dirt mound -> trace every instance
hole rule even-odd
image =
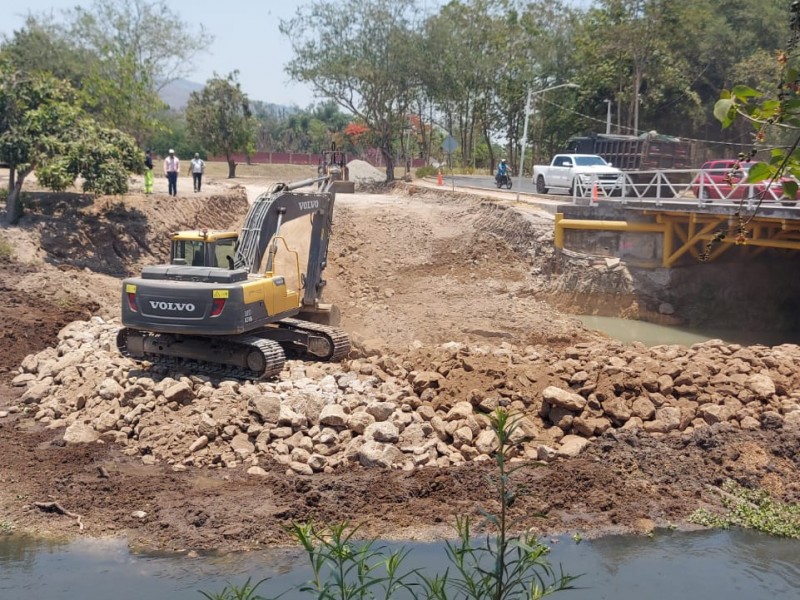
[[[386,174],[382,171],[362,160],[351,160],[347,166],[350,180],[358,184],[374,184],[386,181]]]
[[[0,307],[0,384],[5,384],[10,381],[23,358],[55,343],[57,332],[68,323],[77,319],[85,319],[99,308],[98,304],[91,302],[71,302],[54,296],[51,289],[43,287],[22,293],[19,287],[19,282],[36,271],[34,267],[6,259],[0,261],[0,292],[4,299]],[[0,403],[4,396],[0,392]]]

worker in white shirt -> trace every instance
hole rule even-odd
[[[190,172],[193,178],[194,192],[201,192],[202,176],[204,172],[205,164],[198,153],[195,153],[194,157],[191,161],[190,168]]]
[[[164,173],[168,180],[168,193],[173,196],[177,196],[177,180],[180,168],[180,162],[173,149],[169,149],[169,154],[164,161]]]

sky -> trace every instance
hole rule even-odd
[[[185,75],[185,79],[202,84],[216,73],[224,76],[238,68],[239,81],[251,100],[305,108],[317,101],[309,85],[290,82],[283,69],[292,57],[290,40],[279,32],[279,21],[293,18],[300,5],[308,4],[310,0],[167,0],[171,10],[196,31],[201,23],[212,34],[214,39],[209,52],[199,55],[194,62],[196,68]],[[28,13],[39,14],[53,12],[56,16],[62,10],[78,6],[89,8],[94,3],[84,0],[26,0],[22,3],[11,0],[0,0],[0,36],[9,35],[15,30],[21,28]],[[434,10],[447,0],[419,0],[424,11]],[[589,0],[571,0],[573,5],[587,4]],[[348,0],[332,0],[339,3]]]
[[[308,4],[308,0],[167,0],[171,10],[196,31],[201,23],[215,38],[209,52],[199,55],[195,61],[196,68],[183,78],[202,84],[216,73],[224,76],[236,69],[240,71],[239,80],[250,99],[283,105],[304,108],[317,101],[310,86],[290,82],[283,69],[292,57],[290,40],[279,32],[279,21],[293,18],[299,6]],[[22,27],[27,14],[55,13],[77,6],[88,8],[94,3],[84,0],[26,0],[22,2],[0,0],[0,35],[10,35],[13,31]],[[435,0],[427,0],[423,2],[432,8],[440,3]]]

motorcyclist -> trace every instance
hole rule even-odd
[[[506,159],[502,158],[498,166],[497,172],[495,178],[496,182],[499,183],[507,178],[509,174],[509,171]]]

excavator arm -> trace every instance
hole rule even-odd
[[[302,306],[315,307],[320,298],[324,284],[322,273],[326,265],[328,248],[335,198],[332,181],[329,175],[287,184],[277,184],[269,191],[258,196],[250,208],[240,231],[238,247],[234,260],[234,269],[244,269],[253,274],[259,273],[263,258],[267,255],[266,271],[272,271],[277,241],[282,226],[291,221],[305,217],[311,219],[311,231],[308,260],[303,279],[303,289]],[[298,192],[293,190],[317,183],[321,188],[316,192]]]

